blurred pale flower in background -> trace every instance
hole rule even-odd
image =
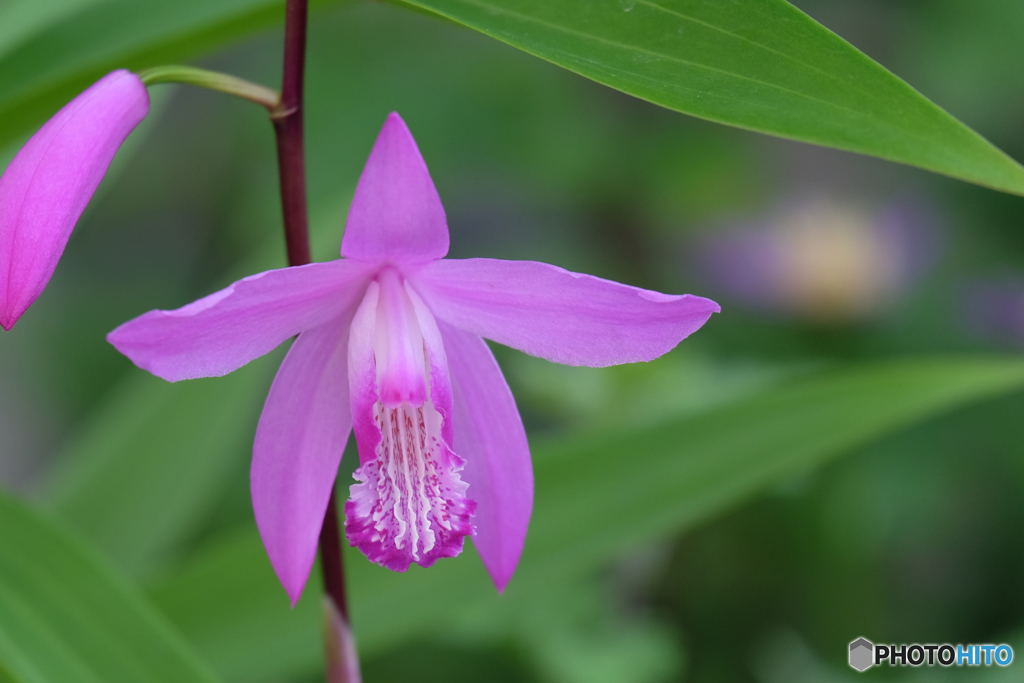
[[[902,298],[934,259],[935,231],[924,208],[910,203],[895,203],[876,207],[824,197],[789,203],[767,218],[709,233],[700,240],[694,251],[697,269],[713,292],[754,309],[776,312],[822,324],[850,323],[875,317]]]

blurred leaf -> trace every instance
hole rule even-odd
[[[143,598],[121,581],[77,539],[5,495],[0,495],[0,668],[0,679],[22,683],[158,683],[213,682],[216,677],[194,656],[181,638]]]
[[[922,91],[938,97],[965,120],[990,132],[998,131],[1007,137],[1015,136],[1019,128],[1019,113],[1024,105],[1024,71],[1016,67],[1020,54],[1020,37],[1024,29],[1024,5],[1016,0],[989,0],[983,3],[966,4],[955,0],[936,0],[915,7],[914,31],[898,44],[900,64],[904,64]]]
[[[1024,360],[1010,359],[891,360],[825,372],[776,387],[760,395],[699,416],[669,422],[642,432],[589,436],[537,454],[537,504],[528,553],[537,553],[541,574],[602,562],[614,552],[691,525],[729,507],[758,490],[784,482],[869,441],[970,402],[1024,387]],[[541,513],[556,521],[537,534]]]
[[[684,679],[685,658],[676,636],[669,625],[639,610],[629,610],[621,595],[611,595],[606,582],[593,579],[554,584],[540,600],[535,591],[531,601],[531,609],[518,628],[517,637],[530,651],[537,667],[550,680],[566,683],[662,683]],[[469,636],[484,629],[473,623]]]
[[[517,394],[518,400],[576,427],[612,429],[657,424],[665,420],[715,409],[744,397],[763,391],[769,386],[817,368],[811,363],[770,364],[735,359],[726,363],[695,351],[692,347],[679,348],[652,363],[638,363],[602,368],[557,365],[539,358],[511,352],[500,360],[505,374]]]
[[[124,574],[143,579],[173,558],[174,551],[206,524],[233,476],[237,476],[249,458],[258,415],[284,350],[280,349],[224,377],[169,383],[142,371],[133,372],[121,388],[102,405],[62,452],[40,501],[96,545]],[[314,254],[324,258],[335,257],[338,240],[336,226],[349,204],[348,192],[341,199],[312,207],[311,244]],[[279,238],[276,234],[272,244],[261,244],[245,262],[225,275],[224,286],[239,278],[268,269],[281,261]]]
[[[137,372],[103,408],[90,425],[60,456],[63,464],[43,502],[89,540],[96,544],[115,565],[130,576],[142,576],[158,567],[177,543],[205,522],[223,490],[227,478],[240,470],[248,455],[257,416],[275,365],[276,354],[256,361],[226,377],[190,381],[171,384],[147,374]]]
[[[1024,195],[1024,168],[936,105],[835,34],[783,0],[600,0],[562,0],[553,3],[534,0],[391,0],[397,4],[419,8],[467,26],[606,85],[679,112],[759,132],[865,154],[915,166],[1007,192]]]
[[[283,22],[284,0],[151,0],[147,2],[132,0],[81,1],[63,0],[60,13],[44,6],[48,3],[19,4],[7,12],[18,18],[21,35],[8,29],[0,32],[0,72],[5,76],[0,82],[0,148],[37,125],[102,75],[116,68],[139,69],[159,64],[186,61],[260,30]],[[314,6],[327,4],[338,0],[319,0]]]
[[[310,583],[296,607],[292,609],[270,565],[255,526],[246,531],[221,540],[168,581],[161,582],[151,595],[155,603],[187,637],[218,673],[232,681],[255,683],[284,680],[314,674],[323,669],[321,595],[318,566],[313,568]],[[361,593],[364,581],[353,576],[352,572],[366,569],[350,549],[345,548],[350,587]],[[357,644],[364,657],[364,639],[357,632]]]
[[[0,6],[0,55],[5,54],[22,40],[64,16],[71,14],[88,5],[93,5],[103,0],[50,0],[46,2],[38,2],[34,0],[5,0]]]
[[[498,596],[470,545],[461,557],[399,575],[367,563],[356,550],[346,549],[354,628],[362,653],[373,656],[404,641],[433,634],[440,623],[470,618],[503,625],[513,625],[518,610],[528,614],[533,596],[655,540],[692,527],[763,490],[785,482],[876,438],[965,404],[1024,387],[1024,361],[1008,359],[883,362],[829,371],[794,380],[716,410],[662,423],[650,429],[600,433],[534,445],[536,502],[532,525],[518,573],[503,596]],[[316,597],[308,595],[292,613],[253,528],[209,549],[178,575],[153,588],[154,600],[225,678],[234,681],[260,681],[316,669],[319,620]],[[316,592],[316,570],[306,594]]]

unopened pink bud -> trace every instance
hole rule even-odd
[[[119,147],[149,111],[149,100],[146,87],[136,75],[123,69],[107,75],[63,107],[21,149],[0,178],[0,325],[8,331],[41,293],[52,275],[74,227],[104,176]]]

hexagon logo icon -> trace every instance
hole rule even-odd
[[[861,673],[873,665],[873,651],[874,647],[871,642],[862,637],[850,643],[849,648],[849,665]]]

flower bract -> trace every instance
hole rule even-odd
[[[119,69],[99,80],[57,112],[20,150],[0,178],[0,324],[8,331],[42,292],[53,273],[76,223],[98,187],[121,144],[148,113],[149,100],[146,88],[137,75]]]
[[[563,364],[598,366],[651,360],[669,351],[720,309],[713,301],[690,295],[667,295],[571,272],[543,263],[480,259],[444,260],[450,241],[444,209],[415,142],[400,116],[391,113],[379,135],[356,189],[341,246],[342,259],[256,274],[178,310],[149,312],[111,331],[108,340],[138,366],[170,381],[227,374],[297,335],[271,387],[255,436],[251,483],[255,517],[271,562],[294,604],[301,593],[314,560],[320,528],[347,438],[354,431],[360,462],[345,510],[348,540],[374,562],[398,571],[459,554],[469,535],[499,591],[504,589],[520,558],[533,505],[533,475],[526,436],[514,399],[484,338]]]

